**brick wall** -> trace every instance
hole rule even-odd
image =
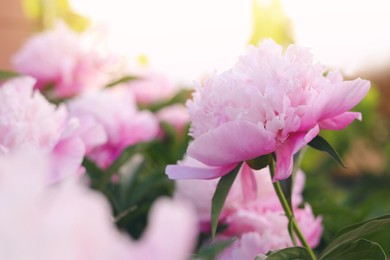
[[[12,69],[10,62],[10,59],[13,53],[15,53],[32,32],[33,30],[33,24],[25,18],[23,13],[21,4],[21,0],[0,0],[0,69]]]

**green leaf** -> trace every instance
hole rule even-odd
[[[319,259],[323,260],[330,259],[328,260],[338,259],[353,260],[357,259],[374,260],[385,260],[386,256],[383,250],[380,245],[374,242],[364,239],[360,239],[355,241],[348,241],[347,243],[343,243],[342,245],[329,252],[324,256]]]
[[[120,167],[130,159],[133,155],[142,151],[146,149],[152,142],[143,142],[145,143],[140,143],[127,147],[121,154],[110,166],[107,170],[108,173],[114,173],[118,171]]]
[[[127,76],[124,76],[119,79],[112,82],[108,84],[107,84],[106,88],[109,88],[119,84],[126,83],[130,81],[141,79],[138,77],[130,75],[125,75]]]
[[[83,166],[86,170],[88,174],[91,179],[92,185],[90,186],[95,187],[96,187],[96,185],[103,176],[104,174],[103,170],[94,162],[91,160],[85,157],[83,160],[82,164]]]
[[[323,252],[321,256],[325,258],[340,247],[343,247],[345,244],[354,242],[360,239],[366,239],[377,243],[384,247],[386,254],[390,253],[389,245],[390,237],[390,214],[387,215],[359,223],[347,227],[338,233],[336,237],[328,246]]]
[[[272,158],[271,154],[265,154],[267,155],[263,155],[250,160],[247,160],[246,162],[250,167],[251,168],[255,170],[259,170],[268,166],[270,163],[272,159]]]
[[[318,135],[313,139],[313,140],[308,143],[309,146],[317,150],[325,152],[329,155],[341,165],[344,167],[345,167],[344,162],[343,164],[342,160],[336,151],[325,139]]]
[[[6,71],[0,70],[0,81],[3,81],[8,80],[15,77],[21,76],[21,74],[14,72],[10,71]]]
[[[218,183],[214,194],[212,199],[211,218],[211,227],[212,237],[214,240],[216,232],[219,218],[221,212],[225,201],[232,185],[241,167],[242,163],[243,162],[241,162],[230,172],[222,177],[220,179]]]
[[[113,174],[117,173],[121,166],[126,163],[129,159],[137,153],[138,153],[146,149],[153,141],[152,142],[138,143],[138,144],[127,147],[121,154],[110,166],[103,174],[103,176],[100,181],[98,189],[103,191],[113,175]]]
[[[312,259],[309,253],[305,248],[301,247],[289,247],[291,248],[286,248],[272,253],[265,259],[268,260],[286,260],[284,259],[293,260],[297,260]]]
[[[198,252],[192,259],[203,260],[213,260],[222,252],[231,245],[233,244],[236,239],[237,238],[231,238],[231,239],[220,241],[214,242],[208,245],[201,248]]]

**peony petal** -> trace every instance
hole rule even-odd
[[[244,199],[245,202],[247,202],[255,200],[257,196],[257,185],[253,170],[251,169],[247,163],[244,163],[241,172],[240,176],[241,178],[241,186]]]
[[[262,127],[246,121],[234,121],[223,124],[219,127],[208,132],[196,138],[189,146],[188,151],[188,155],[210,166],[222,166],[246,160],[252,159],[259,156],[273,152],[275,150],[276,144],[275,137],[273,133],[267,131]]]
[[[226,166],[218,167],[209,166],[205,165],[205,166],[182,165],[168,165],[166,168],[166,173],[170,179],[214,179],[223,176],[228,173],[236,167],[237,163],[231,164]]]
[[[370,87],[370,82],[366,80],[357,79],[352,81],[344,81],[338,84],[330,86],[324,89],[324,90],[319,97],[319,100],[317,100],[318,107],[321,109],[319,115],[319,121],[332,118],[340,115],[346,112],[356,106],[366,95]]]
[[[360,121],[362,120],[362,118],[361,113],[357,112],[346,112],[338,116],[336,116],[332,118],[326,119],[320,122],[319,123],[321,129],[334,130],[339,130],[343,129],[353,122],[356,119]]]
[[[319,126],[317,125],[307,133],[305,132],[299,133],[289,137],[288,140],[276,149],[276,165],[275,174],[273,178],[274,182],[288,178],[291,174],[293,169],[293,155],[303,147],[315,137],[319,132]]]

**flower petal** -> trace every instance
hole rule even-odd
[[[217,167],[209,166],[202,163],[188,156],[185,160],[176,165],[168,165],[166,168],[166,173],[170,179],[214,179],[222,176],[228,173],[236,167],[237,163],[226,165],[228,166]]]
[[[356,119],[360,121],[361,121],[362,118],[361,113],[357,112],[347,112],[337,116],[324,120],[319,123],[321,129],[335,130],[339,130],[343,129],[353,122]]]
[[[318,106],[321,110],[319,120],[323,120],[332,118],[336,116],[340,115],[356,106],[366,95],[370,87],[370,82],[366,80],[357,79],[352,81],[343,81],[338,84],[332,85],[324,89],[323,93],[319,97]]]
[[[190,156],[210,166],[222,166],[250,159],[266,154],[270,153],[275,150],[276,144],[275,137],[273,133],[267,131],[262,127],[246,121],[234,121],[223,124],[219,127],[208,132],[196,138],[189,146],[187,153]]]
[[[276,149],[276,165],[275,174],[273,178],[274,182],[288,178],[291,174],[293,169],[293,155],[299,150],[303,147],[315,137],[319,132],[319,126],[317,125],[307,133],[305,132],[299,133],[295,135],[288,138],[288,140]]]

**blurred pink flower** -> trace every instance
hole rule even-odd
[[[167,78],[163,75],[149,70],[139,70],[139,79],[130,81],[131,82],[125,83],[134,94],[138,104],[148,105],[166,100],[174,96],[178,90],[176,86]]]
[[[158,111],[156,115],[160,122],[164,122],[169,124],[172,125],[178,134],[182,133],[189,122],[189,115],[187,110],[185,106],[181,104],[176,104],[169,106],[165,107]]]
[[[134,144],[151,140],[156,137],[158,130],[158,122],[151,112],[147,111],[138,111],[132,94],[124,88],[118,86],[114,88],[102,90],[98,92],[90,92],[80,96],[68,102],[68,108],[71,115],[79,118],[81,124],[80,133],[87,147],[87,155],[103,168],[107,168],[121,153],[127,147]]]
[[[182,260],[189,259],[192,251],[195,247],[198,233],[196,214],[190,204],[182,202],[169,200],[166,198],[162,198],[155,202],[149,216],[148,226],[140,241],[137,242],[131,250],[132,252],[132,259],[136,260],[141,259],[150,260],[154,259],[165,260]]]
[[[15,69],[21,73],[29,75],[37,79],[36,89],[42,90],[46,87],[53,84],[54,98],[64,98],[73,96],[88,89],[94,89],[105,86],[109,79],[109,73],[118,61],[116,57],[98,49],[96,43],[91,39],[93,35],[92,31],[81,34],[73,31],[63,23],[58,23],[54,29],[40,33],[31,37],[24,45],[14,56],[12,61]]]
[[[220,217],[220,222],[228,225],[227,229],[220,234],[218,239],[225,239],[236,236],[238,237],[237,241],[221,255],[220,259],[252,259],[259,254],[265,254],[270,250],[275,250],[291,246],[293,245],[287,230],[288,221],[273,187],[269,171],[267,168],[259,171],[254,171],[248,167],[245,163],[240,172],[229,193]],[[191,201],[194,205],[198,213],[200,225],[203,231],[210,231],[211,200],[219,179],[213,180],[177,180],[176,185],[175,199]],[[303,209],[298,207],[302,202],[302,192],[305,180],[303,172],[299,171],[294,182],[292,198],[292,204],[297,222],[310,246],[314,247],[318,245],[322,234],[322,218],[314,216],[309,205],[305,204]],[[251,187],[247,183],[253,183]]]
[[[70,118],[65,107],[61,105],[57,107],[49,102],[37,91],[33,90],[35,80],[29,77],[20,77],[5,82],[0,88],[0,154],[3,156],[22,150],[37,149],[50,156],[53,171],[49,181],[54,181],[60,179],[70,172],[74,173],[80,168],[83,157],[85,153],[85,147],[83,143],[76,133],[79,123],[76,118]]]
[[[283,55],[281,47],[271,40],[265,40],[257,47],[249,46],[246,53],[231,70],[215,75],[196,88],[193,100],[187,103],[191,119],[191,133],[195,140],[190,145],[187,151],[188,155],[210,167],[196,169],[192,165],[180,164],[166,167],[169,178],[200,178],[207,179],[219,177],[227,173],[240,162],[274,152],[276,156],[276,169],[274,181],[285,179],[291,175],[293,164],[293,155],[315,137],[321,129],[339,130],[347,126],[355,119],[361,119],[361,113],[348,111],[361,101],[369,89],[370,83],[364,80],[343,81],[341,73],[331,71],[326,74],[326,69],[320,64],[313,64],[312,54],[306,49],[291,44]]]
[[[140,241],[134,241],[117,230],[111,215],[111,209],[106,199],[101,194],[91,190],[80,183],[80,179],[69,178],[51,186],[47,186],[46,179],[51,171],[45,156],[37,152],[32,153],[17,153],[7,158],[0,158],[0,227],[2,231],[0,235],[0,259],[15,260],[35,259],[44,260],[86,260],[114,260],[162,259],[183,260],[188,258],[195,245],[197,232],[195,215],[191,207],[187,204],[166,199],[161,199],[154,204],[151,211],[146,231]]]

